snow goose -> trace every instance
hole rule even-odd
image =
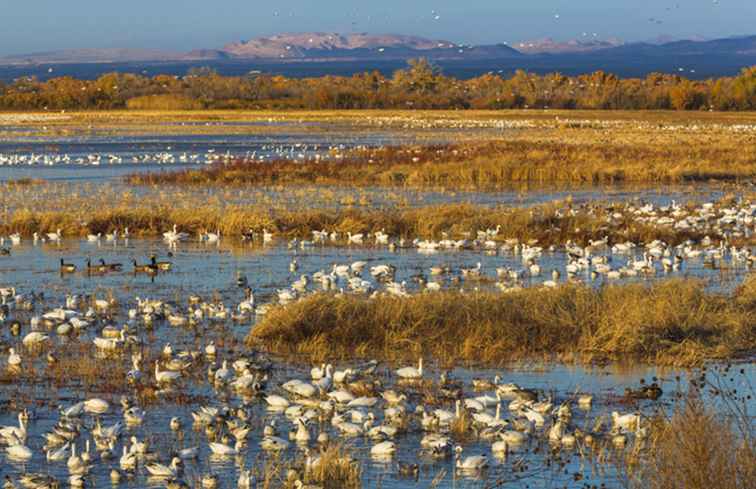
[[[418,367],[404,367],[397,370],[396,373],[399,378],[405,380],[414,380],[422,378],[423,374],[423,360],[421,356],[418,361]]]

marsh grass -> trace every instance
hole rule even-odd
[[[748,379],[746,371],[730,364],[716,366],[711,373],[705,368],[692,379],[689,388],[670,414],[661,411],[651,419],[648,428],[649,436],[627,453],[620,468],[627,486],[635,488],[666,489],[730,489],[752,487],[756,477],[756,442],[752,417],[748,410],[754,391],[754,386]]]
[[[347,450],[342,445],[331,445],[319,454],[320,459],[320,463],[310,470],[306,472],[305,476],[306,482],[320,484],[325,489],[354,489],[362,487],[361,476],[362,472],[360,464],[349,455]]]
[[[367,209],[361,208],[323,208],[223,205],[219,203],[173,206],[161,200],[152,205],[120,203],[91,208],[84,197],[70,200],[58,210],[19,209],[7,213],[4,220],[0,220],[0,235],[17,232],[29,238],[34,232],[43,233],[62,229],[64,237],[83,237],[89,234],[106,233],[128,227],[132,236],[152,237],[159,236],[175,224],[183,231],[195,236],[200,232],[219,229],[224,237],[238,238],[243,232],[268,230],[283,238],[297,237],[310,239],[314,230],[336,231],[340,233],[374,232],[381,230],[397,238],[440,238],[444,232],[453,237],[475,236],[475,231],[502,226],[501,236],[525,241],[537,240],[540,245],[563,245],[568,239],[586,245],[590,239],[601,239],[608,236],[612,242],[623,241],[648,242],[659,239],[671,244],[677,244],[688,239],[701,239],[701,233],[645,224],[626,218],[609,222],[608,217],[612,207],[578,207],[566,202],[556,202],[527,208],[507,207],[491,207],[464,203],[416,207]]]
[[[258,185],[347,184],[361,186],[459,188],[496,188],[519,183],[547,183],[596,184],[627,182],[665,183],[690,181],[751,179],[756,173],[756,148],[751,144],[743,147],[739,137],[713,137],[717,144],[706,144],[662,138],[658,142],[647,132],[639,131],[633,141],[602,140],[596,135],[586,137],[590,131],[577,132],[576,139],[569,140],[562,132],[557,131],[539,139],[521,139],[420,146],[393,146],[355,149],[326,158],[297,161],[278,159],[270,161],[238,160],[217,163],[205,168],[167,172],[135,173],[126,178],[133,185]]]
[[[754,281],[752,277],[731,296],[707,292],[703,283],[695,280],[675,279],[653,284],[610,285],[597,289],[588,286],[567,284],[554,289],[530,288],[510,293],[445,291],[402,298],[383,295],[373,298],[347,295],[341,296],[319,293],[283,307],[273,308],[249,333],[246,343],[284,354],[306,355],[318,361],[328,358],[350,359],[356,352],[369,351],[371,355],[388,359],[408,359],[427,354],[443,362],[463,361],[494,365],[534,357],[580,362],[613,360],[636,360],[665,365],[697,365],[711,358],[731,358],[752,352],[756,346],[756,329],[751,318],[754,311]]]

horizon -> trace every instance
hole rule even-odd
[[[286,33],[319,32],[411,35],[473,45],[522,42],[550,38],[559,42],[584,39],[617,39],[627,42],[649,41],[662,37],[681,39],[741,37],[754,34],[752,26],[756,20],[756,5],[716,0],[696,0],[686,5],[676,2],[633,2],[621,0],[610,6],[596,0],[576,0],[570,3],[560,0],[535,0],[525,5],[498,5],[492,0],[478,0],[471,6],[445,0],[419,0],[409,5],[392,0],[357,7],[345,0],[335,0],[324,6],[303,0],[292,0],[272,6],[260,7],[236,0],[228,0],[219,5],[193,0],[186,0],[181,7],[137,0],[130,3],[128,9],[86,0],[71,5],[42,0],[33,4],[12,4],[5,7],[6,28],[0,34],[0,57],[72,49],[147,49],[174,52],[219,48],[231,42]]]

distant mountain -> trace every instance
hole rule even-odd
[[[385,34],[381,35],[324,33],[307,33],[283,34],[230,43],[219,49],[199,49],[184,53],[173,53],[154,50],[122,49],[92,49],[64,50],[5,57],[0,57],[0,65],[94,63],[120,63],[137,61],[148,62],[219,60],[299,60],[392,59],[422,56],[434,59],[472,59],[505,58],[522,54],[504,44],[480,46],[465,46],[444,40],[432,40],[415,36]]]
[[[513,47],[522,53],[529,54],[551,54],[574,53],[582,53],[611,48],[623,45],[623,41],[616,39],[601,40],[592,38],[563,41],[556,41],[550,38],[535,40],[516,42]]]
[[[109,64],[139,64],[141,71],[153,72],[149,65],[160,65],[155,69],[171,71],[170,66],[192,66],[209,65],[220,67],[222,73],[244,73],[242,66],[254,65],[251,69],[263,69],[267,71],[292,72],[292,64],[324,67],[293,70],[301,73],[344,72],[350,73],[376,68],[389,72],[414,57],[425,57],[447,66],[467,66],[464,77],[491,71],[508,74],[518,68],[541,73],[552,71],[576,74],[601,69],[634,76],[642,76],[653,71],[676,72],[682,68],[698,77],[734,73],[742,67],[756,64],[756,36],[738,37],[709,40],[678,40],[666,43],[664,39],[639,43],[623,43],[616,39],[600,40],[591,38],[569,41],[546,39],[518,43],[514,46],[499,44],[471,46],[444,40],[434,40],[415,36],[384,34],[345,34],[315,32],[278,35],[234,42],[217,49],[198,49],[185,54],[147,49],[89,49],[63,50],[0,58],[0,66],[5,66],[6,77],[33,73],[37,76],[59,76],[74,69],[64,69],[65,65],[102,65],[102,68],[75,68],[93,73],[107,71]],[[48,65],[58,65],[52,71]]]
[[[307,57],[309,53],[317,53],[320,57],[325,53],[335,53],[359,50],[364,52],[375,51],[388,48],[395,49],[423,51],[446,47],[453,48],[456,44],[442,40],[431,40],[415,36],[395,35],[343,34],[314,32],[316,33],[289,33],[232,43],[223,47],[221,51],[240,58],[300,58]]]
[[[416,56],[422,56],[434,59],[446,59],[519,56],[521,53],[503,44],[473,47],[460,45],[446,40],[432,40],[415,36],[397,35],[342,34],[334,33],[299,33],[297,34],[282,34],[270,37],[232,43],[223,47],[220,51],[238,59],[315,59],[319,60],[334,59],[369,59],[404,58]]]
[[[756,36],[745,36],[701,41],[691,40],[682,40],[659,44],[651,43],[631,43],[605,50],[606,54],[632,56],[650,56],[659,57],[663,56],[738,55],[751,55],[756,54]]]

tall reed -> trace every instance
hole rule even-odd
[[[756,325],[751,319],[754,312],[753,278],[749,278],[746,286],[729,296],[707,292],[702,282],[675,278],[652,285],[611,285],[597,289],[579,285],[564,285],[554,289],[528,288],[513,293],[442,291],[403,298],[384,295],[371,298],[350,295],[338,296],[320,293],[272,310],[249,332],[247,343],[284,354],[305,354],[316,360],[351,357],[362,354],[388,359],[411,358],[422,355],[432,356],[443,363],[462,360],[494,365],[529,357],[545,357],[577,362],[614,359],[635,360],[671,365],[697,365],[710,358],[730,358],[753,352],[756,347]]]

